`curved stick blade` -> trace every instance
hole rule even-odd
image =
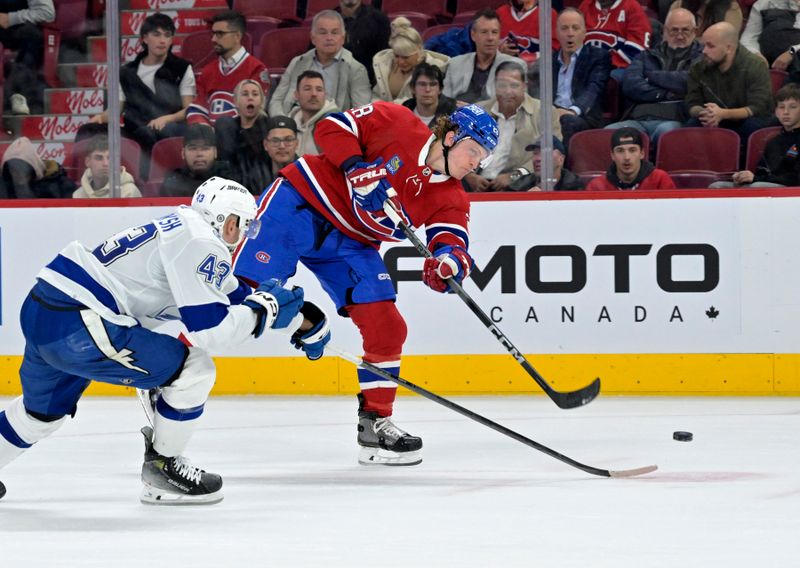
[[[600,379],[596,378],[592,383],[578,390],[569,392],[562,392],[552,389],[547,393],[556,404],[558,406],[563,409],[569,409],[578,407],[589,403],[597,397],[601,389]]]
[[[614,478],[622,478],[638,476],[647,474],[656,471],[659,467],[656,465],[651,465],[638,468],[625,470],[609,471],[609,477]]]

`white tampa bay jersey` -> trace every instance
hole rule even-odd
[[[196,211],[182,205],[175,212],[146,224],[121,231],[92,250],[77,242],[70,243],[37,276],[94,311],[110,322],[125,326],[148,325],[148,320],[180,319],[190,333],[193,344],[203,347],[239,343],[252,333],[256,321],[254,311],[244,306],[231,306],[229,295],[236,293],[240,285],[231,270],[231,254],[220,237]]]

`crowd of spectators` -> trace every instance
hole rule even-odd
[[[486,8],[475,12],[469,22],[426,41],[406,16],[390,19],[379,8],[356,0],[340,0],[338,7],[317,12],[309,22],[309,50],[294,57],[273,84],[265,64],[246,49],[247,19],[233,10],[217,12],[209,24],[215,57],[200,69],[171,52],[177,28],[167,13],[150,14],[140,28],[141,52],[122,67],[119,79],[123,136],[136,140],[143,154],[140,171],[122,171],[122,196],[140,196],[152,161],[161,158],[151,152],[158,141],[182,136],[182,167],[169,171],[153,195],[186,196],[211,175],[233,178],[258,194],[277,177],[281,168],[299,156],[318,153],[313,131],[327,114],[381,100],[403,104],[429,127],[464,103],[478,103],[497,119],[500,135],[494,158],[485,168],[464,177],[466,191],[540,191],[542,108],[550,106],[554,190],[674,189],[668,173],[656,167],[659,140],[665,133],[689,127],[730,129],[740,135],[740,164],[744,164],[749,136],[765,127],[781,125],[776,137],[767,144],[756,171],[721,172],[714,187],[794,185],[798,180],[797,130],[800,125],[800,88],[791,82],[777,92],[773,73],[787,72],[789,81],[800,80],[800,6],[793,0],[757,0],[746,12],[736,0],[659,0],[660,19],[637,0],[583,0],[579,5],[552,11],[552,101],[541,101],[537,80],[542,45],[539,40],[539,8],[537,0],[509,0],[496,10]],[[108,139],[93,131],[79,184],[53,183],[62,173],[33,158],[31,141],[21,137],[3,155],[0,197],[51,196],[100,197],[108,195]],[[0,42],[17,50],[15,63],[5,77],[6,112],[19,115],[42,111],[40,23],[54,20],[53,1],[17,0],[0,17]],[[568,170],[572,139],[584,130],[612,129],[608,170],[588,172]],[[90,124],[100,126],[110,121],[106,111],[91,117]]]

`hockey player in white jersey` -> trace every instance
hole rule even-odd
[[[327,319],[317,307],[304,301],[302,288],[286,289],[273,280],[262,283],[256,290],[238,282],[231,272],[231,252],[246,238],[253,237],[259,230],[254,197],[238,183],[213,177],[198,187],[190,207],[182,206],[169,215],[116,234],[92,250],[73,241],[37,275],[37,281],[22,306],[20,320],[26,343],[20,374],[23,394],[0,414],[0,469],[35,443],[56,431],[77,408],[77,402],[91,380],[146,389],[160,387],[151,428],[144,428],[146,452],[142,472],[142,502],[150,504],[214,503],[222,499],[222,477],[193,466],[183,454],[215,380],[215,365],[205,349],[239,344],[271,327],[292,334],[292,341],[313,359],[320,356],[329,337]],[[171,336],[150,330],[161,321],[178,318],[186,327],[192,347]],[[5,490],[0,483],[0,498]]]

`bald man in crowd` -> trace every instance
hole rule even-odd
[[[744,145],[752,132],[769,124],[773,107],[769,70],[763,59],[741,46],[735,28],[727,22],[720,22],[707,28],[702,37],[703,45],[703,58],[690,67],[686,100],[690,116],[689,126],[720,127],[738,132]]]

